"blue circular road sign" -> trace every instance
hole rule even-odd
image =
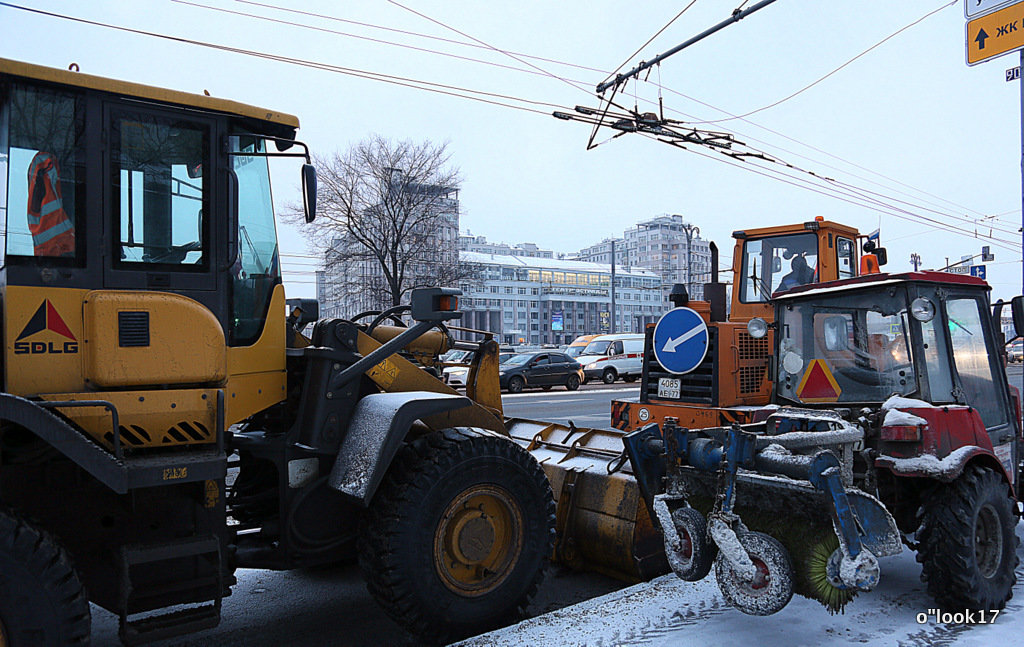
[[[678,307],[664,314],[656,325],[653,335],[653,347],[656,358],[667,371],[677,374],[689,373],[698,367],[705,358],[709,344],[709,334],[705,322],[697,312],[687,307]]]

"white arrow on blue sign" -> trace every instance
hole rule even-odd
[[[987,280],[986,271],[986,265],[974,265],[970,267],[970,275],[976,277]]]
[[[668,371],[675,374],[689,373],[698,367],[704,359],[709,345],[709,335],[707,327],[701,316],[695,311],[687,307],[678,307],[664,314],[657,323],[653,335],[653,349],[658,362]]]

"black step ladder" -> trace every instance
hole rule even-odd
[[[121,550],[121,599],[119,607],[120,623],[119,635],[124,645],[139,645],[216,627],[220,621],[222,599],[224,595],[224,575],[221,542],[214,536],[181,539],[151,544],[125,545]],[[150,582],[142,583],[136,581],[139,571],[148,572]],[[154,579],[152,573],[165,571],[169,577]],[[144,612],[169,608],[174,610],[143,615]]]

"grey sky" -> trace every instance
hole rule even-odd
[[[551,118],[555,106],[598,105],[592,88],[685,7],[689,1],[629,3],[604,1],[490,3],[459,0],[401,2],[421,15],[386,0],[343,2],[278,0],[102,1],[10,0],[17,4],[126,27],[354,69],[526,99],[529,103],[491,96],[488,100],[530,109],[515,109],[343,74],[65,21],[0,6],[0,56],[63,68],[75,61],[83,72],[223,97],[296,114],[302,122],[300,137],[319,153],[330,153],[375,132],[389,137],[446,141],[464,176],[462,228],[497,242],[531,242],[560,251],[574,251],[657,214],[678,212],[699,226],[704,236],[731,250],[731,230],[801,221],[820,215],[870,231],[880,226],[892,270],[907,270],[914,250],[931,269],[991,245],[997,259],[987,267],[996,298],[1021,293],[1021,147],[1019,82],[1004,82],[1004,70],[1020,63],[1016,53],[969,69],[965,64],[964,0],[939,10],[794,98],[747,118],[700,126],[734,133],[740,141],[800,168],[843,182],[844,200],[787,183],[810,180],[818,191],[829,191],[822,182],[797,172],[784,181],[750,171],[782,168],[774,164],[733,163],[703,149],[689,153],[637,135],[627,135],[587,152],[588,127]],[[660,81],[667,116],[693,122],[715,120],[746,113],[783,99],[846,63],[886,37],[946,4],[938,0],[780,1],[664,62],[644,83],[630,83],[618,97],[623,104],[654,110]],[[625,67],[650,58],[727,17],[741,1],[699,0]],[[314,262],[294,229],[281,227],[285,277],[290,296],[312,296]],[[274,163],[278,207],[297,196],[298,164]],[[310,25],[321,31],[212,10],[196,4]],[[364,24],[297,15],[282,6]],[[380,29],[369,25],[440,37],[446,41]],[[864,196],[885,202],[885,208],[866,206]]]

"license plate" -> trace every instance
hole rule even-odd
[[[657,394],[659,398],[680,399],[681,383],[680,379],[666,378],[660,378],[658,384],[658,389]]]

